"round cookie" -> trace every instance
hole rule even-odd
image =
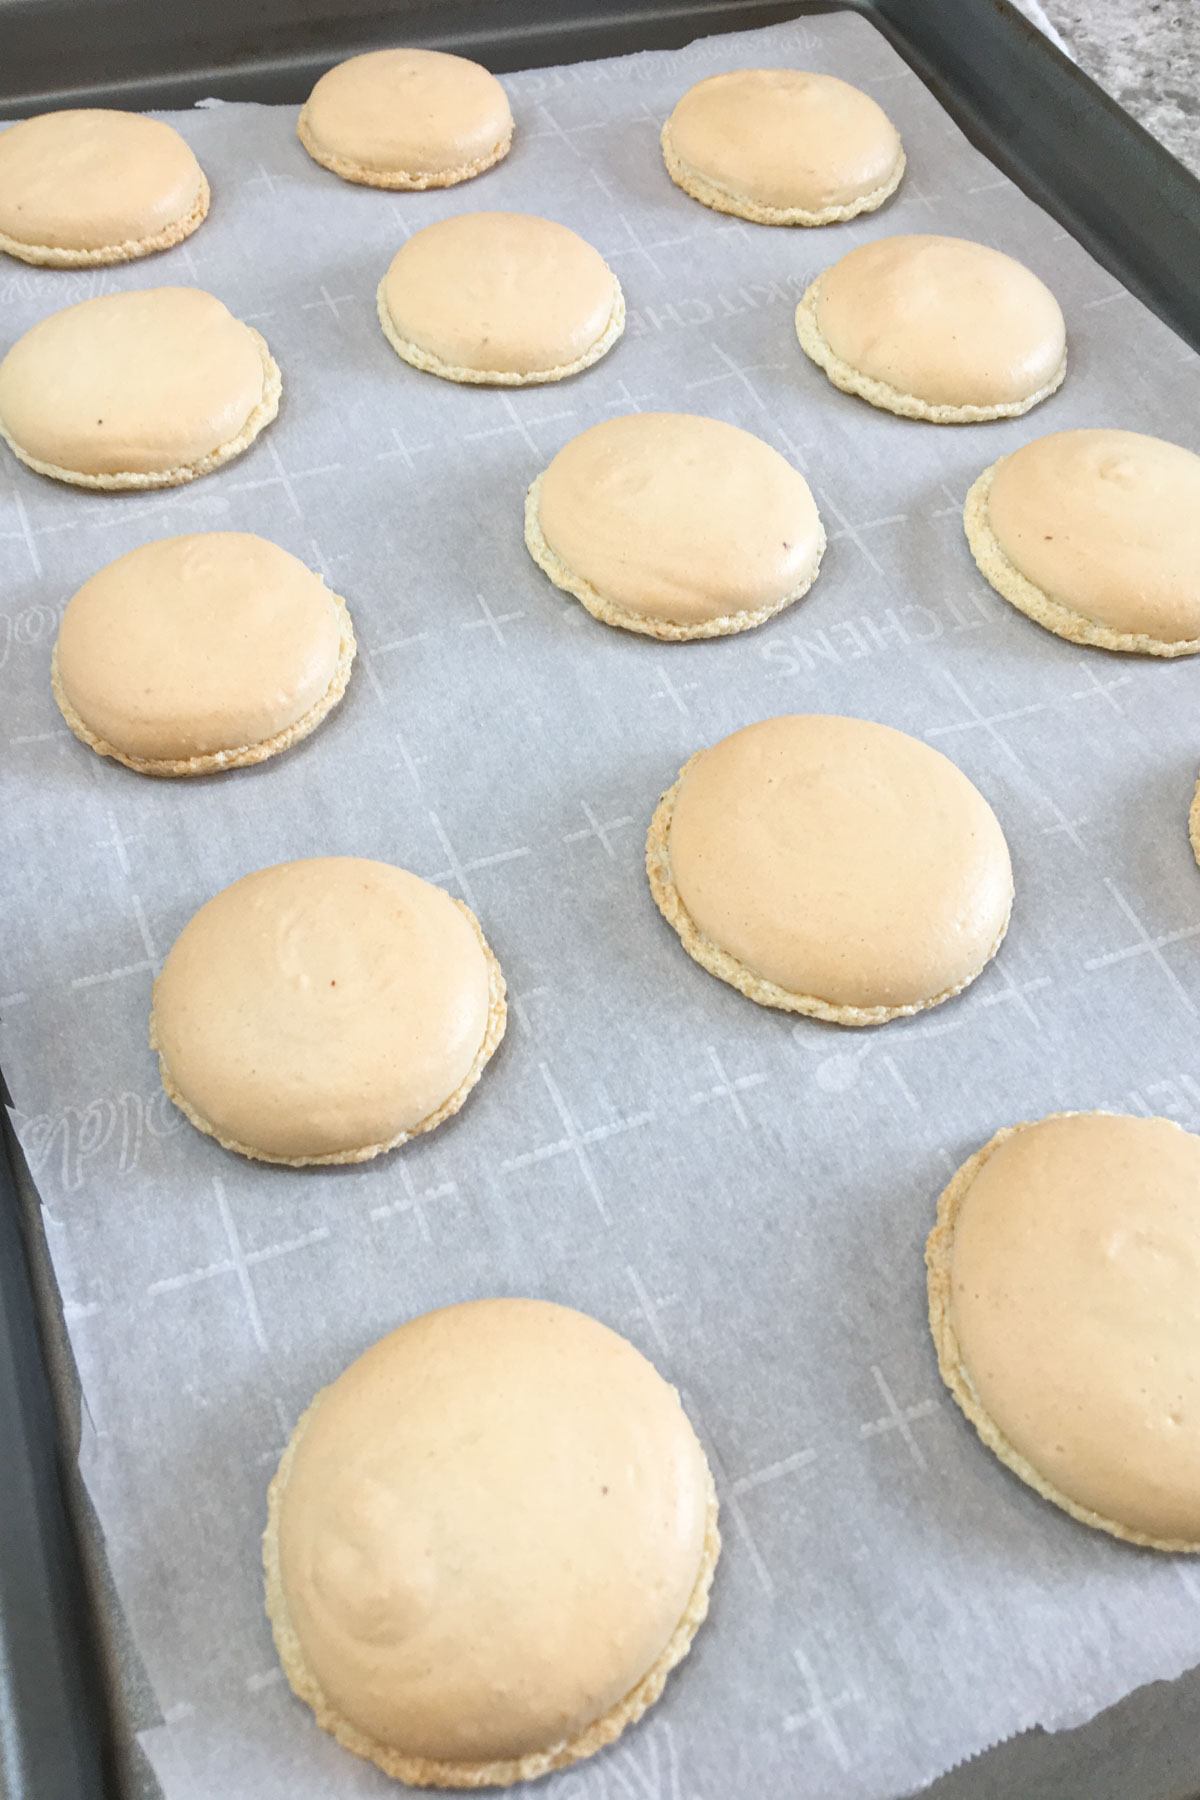
[[[925,744],[887,726],[843,716],[799,715],[769,719],[744,728],[691,758],[654,813],[647,840],[646,867],[654,900],[694,961],[756,1002],[847,1026],[866,1026],[922,1011],[962,992],[994,956],[1007,929],[1012,901],[1012,871],[1004,835],[988,803],[954,764]]]
[[[417,1318],[378,1342],[317,1396],[298,1424],[271,1486],[264,1548],[267,1606],[280,1659],[292,1688],[344,1747],[413,1785],[474,1788],[526,1781],[600,1751],[654,1703],[704,1618],[720,1545],[712,1475],[675,1391],[625,1338],[577,1311],[534,1299],[488,1299],[447,1307]]]
[[[856,247],[815,279],[796,308],[796,329],[801,347],[838,388],[899,416],[941,424],[970,423],[1021,415],[1059,388],[1066,372],[1065,326],[1059,304],[1041,281],[1019,262],[987,246],[960,238],[903,234]]]
[[[899,135],[881,108],[864,92],[832,76],[791,69],[749,69],[715,75],[698,82],[683,95],[663,127],[660,143],[670,179],[689,195],[717,211],[764,224],[813,227],[848,219],[876,209],[896,190],[905,169],[905,158]]]
[[[1200,1551],[1200,1329],[1197,1324],[1195,1271],[1200,1255],[1200,1140],[1171,1121],[1100,1113],[1057,1114],[1000,1131],[960,1168],[940,1197],[937,1220],[926,1250],[930,1321],[943,1380],[985,1444],[1019,1477],[1079,1521],[1131,1542],[1166,1551]]]
[[[345,603],[298,559],[271,542],[250,534],[213,532],[165,539],[143,545],[102,568],[72,597],[64,613],[52,661],[52,689],[68,726],[90,748],[139,772],[163,776],[190,776],[261,762],[307,737],[344,694],[356,647]]]
[[[459,383],[517,386],[556,381],[589,367],[610,349],[624,330],[625,308],[620,284],[596,250],[564,225],[532,215],[481,211],[442,220],[415,233],[398,252],[379,286],[376,305],[384,334],[399,356],[416,368]]]
[[[719,420],[683,414],[637,413],[599,423],[570,441],[528,489],[524,538],[534,560],[557,586],[576,596],[591,614],[608,624],[665,640],[723,636],[759,624],[805,594],[817,575],[826,537],[804,477],[762,439]]]
[[[1200,457],[1178,446],[1143,434],[1113,429],[1081,429],[1052,434],[1033,441],[984,470],[968,492],[963,524],[974,560],[993,588],[1022,612],[1061,638],[1114,650],[1172,657],[1200,652]]]
[[[18,458],[37,472],[74,485],[105,490],[146,489],[180,485],[216,469],[245,450],[279,410],[281,375],[260,333],[233,317],[216,297],[195,288],[165,287],[100,296],[54,313],[24,333],[0,363],[0,432]]]
[[[319,78],[297,121],[297,134],[306,151],[318,163],[348,181],[385,190],[445,188],[474,177],[503,159],[511,147],[513,121],[505,90],[490,72],[474,61],[441,52],[417,49],[388,49],[353,56]]]
[[[0,132],[0,250],[34,265],[68,267],[107,265],[133,260],[179,243],[197,229],[209,212],[209,185],[190,147],[172,127],[145,115],[110,109],[68,109],[34,117]]]
[[[200,909],[176,939],[155,984],[149,1034],[167,1094],[197,1128],[245,1157],[293,1166],[363,1162],[437,1126],[461,1107],[503,1035],[506,1014],[504,978],[472,912],[464,904],[403,869],[357,857],[313,858],[262,869],[225,889]]]

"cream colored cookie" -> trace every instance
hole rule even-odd
[[[512,146],[513,118],[501,84],[483,66],[459,56],[421,49],[389,49],[354,56],[329,70],[316,84],[297,122],[298,137],[311,158],[347,181],[385,189],[422,189],[448,187],[476,176],[502,160]]]
[[[170,247],[188,237],[207,216],[210,198],[208,183],[190,147],[172,127],[145,115],[110,109],[71,109],[34,116],[0,133],[0,250],[31,264],[64,267],[107,265],[129,261]]]
[[[930,747],[887,726],[852,718],[800,714],[772,719],[744,728],[691,758],[654,813],[647,840],[646,865],[653,898],[690,957],[758,1003],[848,1026],[872,1025],[925,1010],[963,991],[993,958],[1007,930],[1012,900],[1012,872],[1004,835],[989,805],[956,766]]]
[[[926,1252],[930,1321],[943,1380],[985,1444],[1021,1479],[1080,1522],[1140,1545],[1167,1551],[1200,1551],[1200,1335],[1193,1275],[1200,1260],[1200,1140],[1171,1121],[1100,1113],[1061,1113],[1001,1130],[960,1168],[942,1194]]]
[[[274,544],[250,534],[213,532],[154,541],[103,567],[73,597],[65,610],[51,664],[55,698],[72,732],[94,750],[142,773],[172,777],[204,774],[261,762],[303,740],[344,694],[355,652],[355,636],[345,603],[299,560]]]
[[[712,1475],[675,1391],[628,1341],[581,1313],[539,1300],[492,1299],[451,1306],[415,1319],[375,1344],[316,1398],[298,1424],[272,1483],[263,1545],[267,1607],[284,1673],[323,1729],[394,1778],[419,1786],[479,1788],[533,1779],[600,1751],[654,1703],[704,1618],[720,1543]]]
[[[280,373],[260,333],[235,318],[214,296],[194,288],[168,287],[96,297],[52,314],[23,334],[0,363],[0,433],[18,458],[39,473],[75,485],[104,490],[146,489],[180,485],[214,470],[244,451],[277,415],[281,391]]]
[[[805,594],[816,577],[825,545],[825,534],[805,478],[760,438],[721,421],[692,415],[640,413],[602,421],[569,442],[530,487],[526,500],[525,541],[534,560],[557,586],[578,598],[588,611],[607,624],[671,641],[728,635],[759,624]]]
[[[1046,629],[1073,642],[1168,658],[1200,652],[1200,456],[1162,440],[1123,430],[1091,429],[1060,432],[1035,440],[986,469],[968,491],[963,526],[975,561],[996,592]]]
[[[661,144],[667,171],[677,186],[712,209],[763,224],[812,227],[846,220],[878,208],[898,187],[906,164],[898,133],[880,107],[866,94],[835,77],[791,69],[751,69],[713,75],[692,86],[681,98],[662,129]]]
[[[1066,372],[1066,330],[1058,303],[1041,281],[1019,262],[989,247],[963,239],[925,235],[907,235],[880,239],[851,251],[815,279],[796,308],[796,328],[801,348],[838,388],[899,416],[941,424],[971,423],[1022,415],[1060,387]]]
[[[565,226],[533,215],[487,212],[458,215],[419,230],[401,247],[380,284],[376,304],[383,332],[398,355],[417,369],[460,383],[516,386],[556,381],[587,368],[609,350],[624,330],[625,306],[620,285],[597,251]]]
[[[503,1036],[506,1015],[504,978],[472,912],[461,902],[403,869],[351,856],[279,864],[244,877],[200,908],[172,946],[155,986],[149,1033],[167,1094],[197,1128],[244,1157],[296,1166],[363,1162],[432,1129],[459,1110]]]

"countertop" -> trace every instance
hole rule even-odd
[[[1200,7],[1195,0],[1039,0],[1016,0],[1023,10],[1039,24],[1049,23],[1064,48],[1092,78],[1190,170],[1200,176]]]

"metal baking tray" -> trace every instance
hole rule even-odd
[[[205,96],[299,104],[324,68],[360,50],[398,41],[468,53],[499,71],[682,45],[695,37],[833,9],[859,11],[881,30],[975,144],[1194,348],[1200,349],[1200,184],[1004,0],[846,0],[846,6],[737,0],[694,4],[584,0],[567,10],[528,0],[290,0],[213,0],[203,8],[163,6],[160,0],[0,0],[0,119],[68,105],[185,106]],[[36,1193],[6,1121],[0,1144],[0,1795],[5,1800],[52,1800],[154,1793],[153,1783],[126,1745],[132,1676],[115,1608],[105,1596],[103,1554],[75,1468],[78,1394],[41,1232]],[[1200,1791],[1200,1671],[1174,1684],[1143,1690],[1077,1732],[1019,1738],[940,1780],[928,1793],[940,1800],[987,1800],[1004,1795],[1181,1800]]]

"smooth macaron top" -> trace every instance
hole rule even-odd
[[[146,115],[110,109],[71,109],[39,115],[0,132],[0,232],[22,245],[67,251],[87,251],[137,244],[186,219],[200,199],[205,180],[194,153],[175,129]]]
[[[98,571],[72,597],[64,613],[56,647],[56,670],[66,699],[90,733],[129,756],[152,761],[177,761],[262,743],[293,727],[330,689],[340,656],[343,611],[318,575],[276,544],[247,533],[212,532],[156,540],[125,554]]]
[[[1144,635],[1164,643],[1200,639],[1200,457],[1179,446],[1139,433],[1105,428],[1060,432],[1029,442],[996,465],[986,499],[987,521],[1001,550],[1017,570],[1055,602],[1114,632]]]
[[[900,137],[882,109],[865,93],[836,77],[792,69],[751,69],[713,75],[692,86],[678,101],[666,125],[667,142],[688,173],[698,175],[729,195],[763,207],[819,212],[851,205],[882,188],[894,174],[901,155]]]
[[[292,1654],[314,1678],[330,1708],[374,1742],[411,1757],[474,1764],[517,1758],[568,1742],[624,1699],[661,1656],[687,1608],[702,1568],[709,1492],[706,1461],[674,1390],[627,1340],[579,1312],[537,1300],[493,1299],[452,1306],[417,1318],[377,1343],[319,1396],[298,1430],[278,1495],[279,1572],[288,1627],[275,1630],[286,1667]]]
[[[600,254],[567,226],[532,215],[503,212],[474,212],[446,219],[417,231],[399,250],[384,278],[382,298],[397,333],[450,368],[523,375],[564,368],[584,358],[604,334],[619,299],[619,285]]]
[[[1200,1140],[1168,1120],[1090,1113],[1052,1117],[1018,1127],[985,1151],[951,1221],[949,1318],[961,1368],[977,1402],[1004,1439],[1056,1493],[1107,1521],[1158,1540],[1200,1543],[1200,1324],[1196,1301],[1200,1275]]]
[[[334,1156],[390,1143],[437,1112],[463,1085],[481,1052],[489,1024],[489,963],[472,918],[443,890],[396,866],[350,856],[278,864],[246,876],[203,905],[175,940],[154,989],[154,1035],[171,1081],[189,1107],[223,1140],[278,1160]]]
[[[545,542],[571,573],[591,583],[600,596],[638,615],[687,624],[776,604],[812,578],[825,542],[816,507],[804,477],[768,444],[744,430],[715,419],[685,414],[637,413],[601,422],[570,441],[554,458],[541,479],[537,512]]]
[[[157,474],[194,464],[238,436],[264,397],[265,373],[261,339],[211,294],[191,287],[164,287],[99,296],[58,311],[26,331],[0,363],[0,426],[27,457],[64,470],[88,475]]]
[[[933,235],[904,235],[875,240],[851,251],[817,277],[815,321],[827,347],[853,370],[931,406],[1003,406],[1026,401],[1055,380],[1065,357],[1065,327],[1060,306],[1047,287],[1024,265],[1001,252],[969,240]]]
[[[1002,830],[987,802],[957,766],[929,746],[890,727],[853,717],[798,715],[769,719],[737,731],[691,761],[681,777],[669,827],[668,848],[673,883],[692,921],[710,941],[756,974],[790,993],[846,1008],[921,1006],[954,991],[978,974],[1006,928],[1012,897],[1011,863]]]
[[[373,174],[430,177],[464,176],[498,159],[510,141],[514,122],[503,87],[486,68],[465,58],[436,51],[401,48],[364,53],[338,64],[318,80],[301,114],[300,136],[320,159],[335,158]]]

